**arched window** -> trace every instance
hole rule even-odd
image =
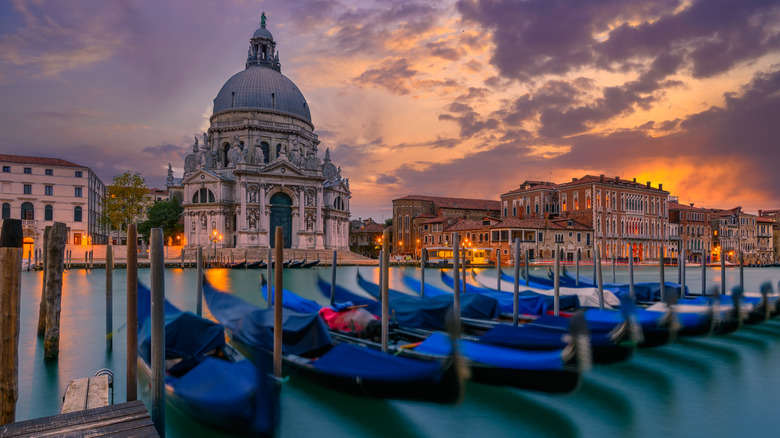
[[[52,221],[53,219],[53,206],[51,205],[46,205],[44,210],[45,220],[46,221]]]
[[[228,154],[230,150],[231,147],[229,143],[224,143],[222,147],[221,155],[222,161],[224,167],[227,167],[229,161],[228,160]]]
[[[268,143],[264,142],[261,143],[261,148],[263,156],[263,163],[268,164],[270,159],[270,147]]]
[[[76,206],[74,209],[74,222],[81,222],[82,220],[82,209],[80,206]]]
[[[26,202],[22,204],[21,209],[21,219],[24,220],[34,220],[34,208],[33,204],[29,202]]]
[[[201,188],[194,194],[192,199],[192,203],[215,203],[215,198],[214,193],[210,190],[206,188]]]
[[[3,203],[2,208],[2,219],[6,219],[10,218],[10,214],[11,208],[9,203]]]

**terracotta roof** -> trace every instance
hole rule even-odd
[[[375,223],[371,224],[365,225],[358,228],[355,228],[349,231],[352,233],[381,233],[389,227]]]
[[[764,216],[761,216],[757,217],[757,222],[770,223],[775,223],[775,220],[772,218]]]
[[[522,183],[519,188],[512,190],[501,195],[501,196],[505,196],[524,192],[541,189],[555,190],[558,187],[555,183],[543,181],[531,181],[527,180]]]
[[[491,200],[460,198],[440,197],[420,195],[410,195],[393,200],[393,202],[403,200],[420,200],[433,202],[435,204],[440,208],[460,209],[469,210],[500,210],[500,201]]]
[[[563,188],[583,184],[601,183],[606,184],[616,184],[633,188],[649,190],[648,189],[647,185],[631,180],[626,180],[618,178],[604,176],[603,181],[601,176],[590,175],[586,175],[574,181],[561,184],[559,184],[557,188]],[[665,191],[651,185],[650,190],[665,192]]]
[[[436,215],[429,213],[425,212],[421,212],[414,216],[414,218],[433,218],[437,217]]]
[[[521,219],[514,217],[508,217],[492,227],[493,228],[545,228],[545,220],[541,219],[531,218]],[[548,220],[547,222],[548,226],[551,222]]]
[[[442,216],[438,216],[433,218],[421,221],[420,224],[426,224],[439,223],[444,222],[446,218]]]
[[[557,226],[563,229],[586,230],[592,229],[587,225],[570,218],[562,218],[560,219],[556,219],[552,220]],[[572,226],[570,228],[568,224],[570,220],[572,222]]]
[[[168,194],[168,190],[161,189],[155,188],[148,188],[147,191],[148,193],[153,194]]]
[[[79,165],[68,161],[56,158],[38,157],[24,156],[16,155],[0,154],[0,162],[6,162],[24,164],[31,164],[51,166],[69,167],[86,168],[86,166]]]
[[[688,204],[682,204],[675,202],[669,202],[667,203],[669,211],[676,210],[696,211],[699,212],[712,212],[712,210],[707,208],[697,207],[691,206]]]
[[[476,230],[481,230],[483,226],[481,222],[467,219],[461,219],[446,229],[447,232],[465,231]]]

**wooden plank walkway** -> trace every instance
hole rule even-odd
[[[138,400],[130,402],[47,417],[8,424],[0,425],[0,437],[24,437],[28,436],[43,437],[51,436],[64,437],[97,437],[101,436],[122,437],[159,437],[153,424],[150,415],[142,401]]]

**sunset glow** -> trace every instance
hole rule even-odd
[[[2,153],[61,157],[93,168],[106,183],[124,170],[141,171],[150,186],[163,187],[169,161],[178,177],[194,136],[206,130],[214,98],[227,78],[244,68],[248,40],[264,9],[279,50],[283,73],[297,84],[309,103],[321,154],[328,148],[352,186],[352,217],[390,217],[391,200],[411,193],[492,199],[528,180],[569,181],[586,173],[661,183],[682,202],[716,208],[744,207],[748,212],[780,207],[777,165],[780,160],[780,4],[769,2],[678,0],[626,1],[565,1],[467,0],[367,2],[329,0],[220,2],[208,5],[179,1],[117,3],[96,1],[32,2],[17,0],[0,4],[0,120]]]

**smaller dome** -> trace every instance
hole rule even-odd
[[[270,31],[263,27],[257,29],[254,33],[252,38],[262,38],[266,39],[273,40],[273,37]]]

